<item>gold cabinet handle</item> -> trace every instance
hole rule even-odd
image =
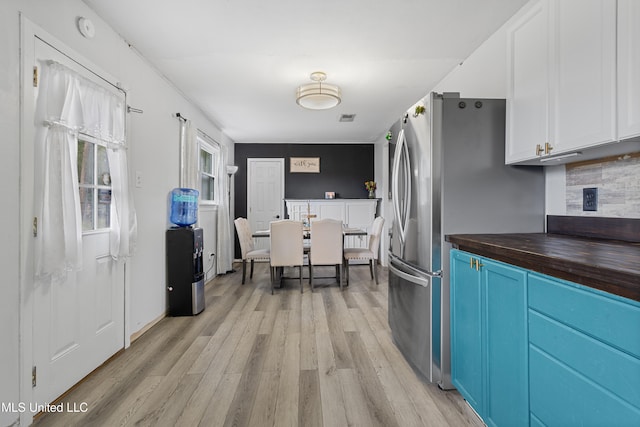
[[[479,259],[476,259],[471,261],[473,262],[471,263],[475,262],[475,269],[478,271],[480,271],[480,269],[483,265],[480,261]],[[473,269],[473,266],[472,267]]]
[[[546,155],[547,155],[551,154],[551,150],[553,150],[553,148],[548,141],[547,143],[546,141],[544,151]]]
[[[536,156],[540,156],[544,150],[540,144],[536,144]]]
[[[474,259],[472,258],[470,258],[470,268],[474,268]]]

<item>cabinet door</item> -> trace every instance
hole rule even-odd
[[[329,202],[325,203],[320,202],[316,204],[316,209],[318,212],[318,219],[333,219],[342,221],[344,224],[345,220],[345,205],[342,203]]]
[[[480,272],[470,266],[473,259],[469,254],[452,249],[450,270],[451,278],[450,282],[451,326],[451,354],[452,382],[461,394],[474,409],[482,416],[483,410],[483,364],[482,355],[481,276]]]
[[[618,131],[618,139],[624,139],[640,135],[640,24],[640,3],[636,0],[618,0]]]
[[[483,259],[481,269],[484,285],[485,312],[484,316],[485,328],[484,348],[486,361],[486,392],[484,420],[488,426],[523,426],[528,424],[529,415],[528,394],[528,368],[527,364],[528,354],[526,283],[527,272],[519,268]]]
[[[558,154],[614,141],[616,125],[616,83],[615,79],[616,67],[616,0],[556,0],[551,3],[550,23],[551,27],[550,126],[550,143],[553,148],[552,154]]]
[[[508,56],[508,83],[505,160],[507,164],[537,158],[536,145],[544,146],[548,139],[548,39],[547,35],[548,4],[546,0],[537,3],[523,16],[511,25],[507,30]]]

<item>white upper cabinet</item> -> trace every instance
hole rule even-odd
[[[640,2],[636,0],[618,0],[618,86],[619,90],[618,105],[618,138],[622,139],[640,136]]]
[[[522,163],[539,164],[540,159],[566,154],[570,155],[580,150],[616,141],[616,0],[541,0],[508,28],[508,80],[506,152],[506,164]]]
[[[550,16],[551,40],[550,106],[550,143],[553,148],[552,155],[615,141],[616,119],[616,0],[556,0],[551,3],[552,7]]]
[[[535,158],[540,155],[539,149],[548,139],[548,32],[547,27],[548,1],[540,1],[520,18],[513,22],[507,30],[508,60],[508,85],[506,135],[506,162],[511,163]]]

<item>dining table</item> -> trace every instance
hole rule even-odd
[[[364,229],[353,227],[343,227],[343,237],[354,236],[368,236],[368,232]],[[270,230],[266,230],[258,230],[252,233],[253,238],[270,238]],[[310,227],[303,227],[304,239],[306,240],[311,238],[310,231]],[[307,243],[304,246],[304,251],[305,255],[309,253],[310,247]],[[290,279],[294,277],[289,277],[281,276],[281,278],[288,278]],[[280,274],[282,275],[282,271]]]
[[[367,236],[368,232],[364,229],[352,227],[343,228],[343,236]],[[252,233],[253,238],[266,238],[270,237],[270,230],[258,230]],[[310,233],[310,227],[303,227],[304,238],[307,239],[311,238]]]

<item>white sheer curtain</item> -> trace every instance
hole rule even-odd
[[[218,166],[218,184],[216,187],[219,197],[219,202],[217,220],[217,274],[225,274],[233,269],[233,235],[231,231],[230,211],[228,198],[228,194],[230,182],[226,172],[226,168],[228,156],[225,147],[221,147],[220,153],[221,153]]]
[[[111,255],[117,259],[132,255],[137,228],[132,198],[129,189],[125,136],[125,107],[124,100],[59,63],[48,61],[43,67],[43,77],[37,100],[36,126],[44,126],[37,132],[43,148],[41,191],[36,193],[43,195],[38,202],[40,222],[39,237],[36,241],[36,276],[41,277],[61,275],[70,270],[82,269],[82,228],[78,187],[77,160],[78,132],[90,135],[106,144],[110,167],[112,195],[110,245]]]
[[[107,154],[112,181],[112,195],[110,237],[110,254],[116,260],[132,256],[135,250],[137,231],[137,218],[135,212],[132,193],[130,190],[130,184],[128,168],[128,162],[126,154],[126,149],[121,149],[107,148]]]
[[[77,162],[77,136],[66,127],[58,124],[51,124],[47,132],[44,144],[42,198],[39,204],[39,234],[40,238],[36,240],[36,276],[41,277],[53,276],[62,277],[68,271],[82,270],[82,224],[78,191]]]
[[[199,148],[197,138],[197,131],[190,120],[181,120],[181,130],[180,153],[181,160],[180,171],[180,187],[184,188],[199,189],[199,167],[198,163],[199,157]]]

